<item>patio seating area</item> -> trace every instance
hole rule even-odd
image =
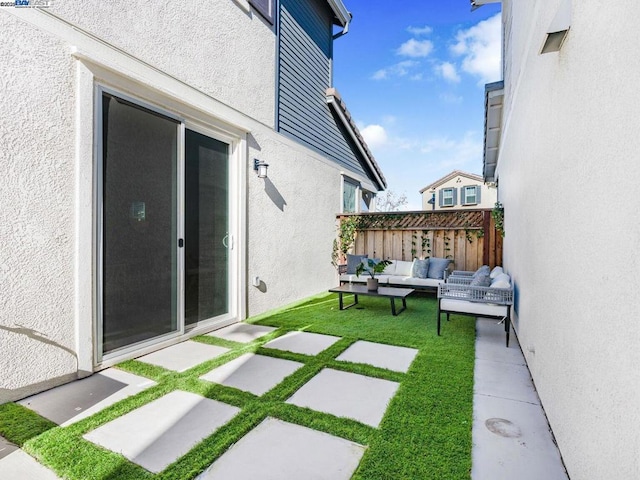
[[[492,321],[452,316],[446,337],[437,337],[433,317],[437,303],[432,296],[416,295],[402,316],[393,317],[384,298],[369,298],[366,307],[339,312],[336,295],[324,295],[254,320],[253,324],[237,324],[164,349],[11,405],[50,424],[0,461],[0,470],[16,478],[117,478],[282,479],[467,478],[471,478],[567,479],[517,342],[505,349]],[[0,407],[0,421],[7,410]]]

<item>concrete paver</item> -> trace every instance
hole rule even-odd
[[[121,454],[133,462],[154,473],[158,473],[185,454],[194,446],[230,420],[239,412],[238,408],[188,392],[180,391],[173,391],[162,397],[106,424],[84,435],[85,439]]]
[[[19,449],[19,447],[10,442],[1,436],[0,437],[0,460],[7,456],[13,452]]]
[[[21,450],[15,450],[9,455],[0,460],[0,478],[10,480],[59,480],[59,477],[52,471],[46,468],[25,452]]]
[[[365,341],[357,341],[336,358],[338,360],[368,364],[377,367],[400,372],[407,372],[411,364],[418,353],[417,349],[387,345]]]
[[[67,426],[91,415],[123,399],[136,394],[156,384],[155,381],[113,368],[109,368],[90,376],[23,399],[17,403],[33,410],[44,417],[60,425]]]
[[[266,343],[263,347],[287,351],[309,355],[316,355],[329,347],[338,341],[340,337],[307,332],[294,331],[286,334],[271,341]]]
[[[194,367],[199,364],[226,353],[229,349],[218,346],[210,345],[193,341],[186,341],[137,358],[138,361],[153,364],[173,371],[182,372]]]
[[[288,360],[247,353],[215,369],[200,377],[202,379],[250,392],[256,395],[261,395],[272,389],[286,377],[290,375],[305,364]]]
[[[277,329],[276,327],[272,327],[256,325],[244,323],[236,323],[207,334],[209,336],[221,338],[227,340],[243,343],[247,343],[255,340]]]
[[[199,476],[197,480],[297,480],[304,479],[349,480],[356,469],[365,450],[364,446],[331,435],[271,418],[267,418],[232,447]]]
[[[512,336],[509,348],[504,347],[504,330],[492,320],[478,318],[476,324],[476,362],[474,372],[473,420],[472,435],[472,470],[471,475],[473,480],[490,480],[512,478],[520,480],[568,480],[561,457],[552,437],[546,417],[536,392],[516,337]]]
[[[286,402],[302,407],[307,407],[318,411],[332,414],[339,417],[347,417],[377,428],[381,421],[389,403],[397,391],[399,384],[391,381],[325,368],[290,397]]]

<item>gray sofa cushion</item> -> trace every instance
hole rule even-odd
[[[488,273],[486,274],[480,274],[473,278],[470,284],[470,286],[488,287],[491,285],[491,279]]]
[[[451,261],[450,259],[431,257],[429,260],[429,264],[427,277],[434,279],[444,279],[444,273],[447,269]]]
[[[356,273],[356,269],[359,263],[361,263],[362,259],[364,259],[368,258],[368,255],[355,255],[347,254],[347,274],[354,274]]]

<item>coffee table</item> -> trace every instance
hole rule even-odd
[[[369,291],[366,285],[350,284],[346,284],[330,289],[329,292],[339,293],[339,306],[340,310],[344,310],[358,304],[358,295],[362,296],[383,297],[390,298],[392,315],[396,316],[406,309],[406,297],[416,290],[409,288],[385,287],[380,286],[376,291]],[[345,306],[343,302],[343,294],[354,294],[354,303]],[[402,309],[396,310],[395,299],[402,299]]]

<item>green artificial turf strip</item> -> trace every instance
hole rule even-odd
[[[246,345],[202,335],[192,340],[223,346],[231,351],[180,374],[134,360],[119,364],[119,368],[154,380],[159,384],[68,427],[56,429],[50,422],[40,427],[33,427],[39,417],[16,405],[0,406],[0,429],[5,425],[4,419],[19,412],[28,433],[7,439],[22,438],[27,451],[62,476],[72,479],[191,479],[197,475],[268,416],[345,438],[368,447],[353,479],[469,478],[471,464],[471,433],[475,323],[472,318],[452,316],[450,322],[443,321],[442,337],[436,336],[436,302],[433,296],[412,296],[407,299],[408,309],[396,317],[391,316],[389,299],[361,297],[359,306],[339,312],[337,295],[323,294],[254,318],[249,322],[278,327],[274,331]],[[241,408],[239,414],[158,475],[150,473],[121,456],[84,440],[81,435],[177,389],[194,393]],[[378,429],[347,419],[284,403],[289,397],[324,368],[330,368],[398,382],[400,386]],[[259,397],[247,392],[201,380],[199,376],[247,352],[296,361],[304,365],[270,391]],[[416,348],[419,352],[408,373],[394,372],[369,365],[337,361],[336,357],[358,340]],[[294,329],[337,336],[341,339],[315,357],[263,347],[269,341]]]
[[[55,423],[18,404],[9,403],[0,405],[0,435],[16,445],[21,446],[28,440],[56,427]]]

